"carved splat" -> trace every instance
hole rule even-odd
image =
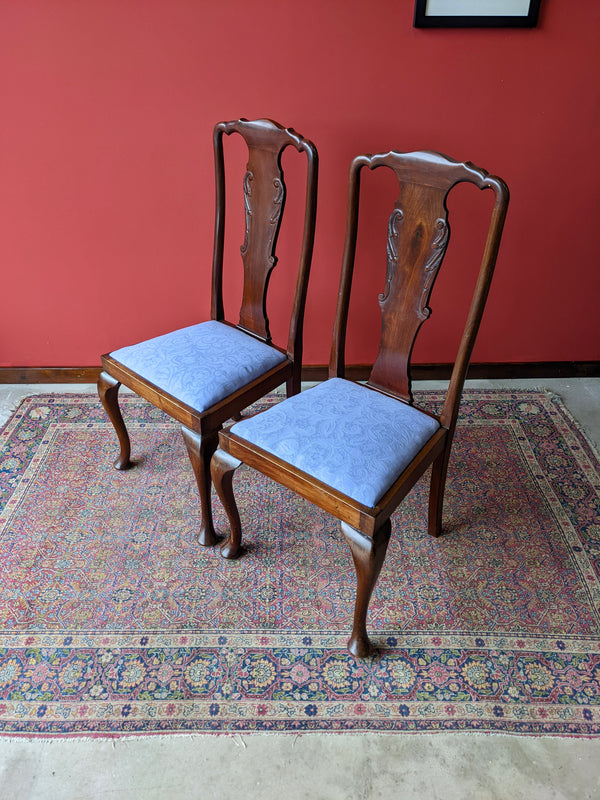
[[[280,153],[272,150],[264,150],[250,147],[248,167],[243,182],[245,213],[245,231],[243,244],[240,249],[244,266],[244,286],[239,325],[269,341],[271,339],[266,308],[266,294],[270,274],[277,262],[275,248],[285,201],[285,187],[280,162]]]
[[[432,288],[446,250],[449,234],[445,205],[445,192],[436,187],[411,184],[403,187],[388,222],[386,285],[384,291],[378,298],[382,314],[382,333],[378,355],[370,377],[369,383],[411,401],[410,379],[408,365],[414,342],[420,327],[430,314],[428,303]]]
[[[223,265],[225,234],[225,182],[223,136],[235,133],[241,135],[248,149],[248,159],[243,180],[243,192],[245,223],[244,237],[240,248],[243,267],[243,293],[238,326],[269,343],[271,339],[266,307],[266,296],[271,272],[277,263],[275,251],[285,203],[286,191],[281,163],[282,153],[288,146],[307,156],[306,212],[299,268],[287,346],[288,355],[301,352],[302,323],[314,234],[318,162],[318,156],[314,145],[290,128],[285,128],[272,120],[262,119],[252,121],[241,120],[219,123],[214,130],[216,205],[211,304],[211,318],[220,321],[226,320],[223,298]],[[300,366],[294,374],[294,386],[299,388],[300,372]]]

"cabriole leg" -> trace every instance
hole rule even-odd
[[[226,512],[230,523],[230,537],[221,548],[221,555],[228,559],[234,559],[241,555],[241,523],[232,485],[234,472],[242,462],[218,448],[211,459],[211,473],[214,486]]]
[[[448,444],[443,451],[432,464],[429,504],[428,533],[435,537],[439,537],[442,532],[442,518],[445,488],[446,479],[450,453],[450,445]]]
[[[120,455],[114,463],[115,468],[119,470],[127,470],[134,466],[133,462],[130,459],[130,440],[120,409],[118,401],[118,394],[121,383],[106,372],[102,372],[98,378],[97,385],[99,397],[106,412],[118,436],[120,447]]]
[[[348,651],[357,658],[365,658],[372,654],[375,648],[369,639],[366,628],[366,620],[370,599],[384,561],[391,532],[391,523],[388,519],[375,533],[372,538],[367,536],[344,522],[341,523],[342,531],[349,544],[354,562],[357,578],[357,587],[352,634],[348,642]]]
[[[203,546],[213,546],[220,540],[213,527],[211,500],[210,460],[218,444],[218,430],[203,436],[182,425],[182,433],[195,476],[200,496],[202,521],[200,530],[196,537],[197,542]]]

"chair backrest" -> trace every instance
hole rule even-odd
[[[448,245],[449,235],[447,196],[455,185],[462,182],[471,182],[481,189],[491,188],[496,196],[479,273],[440,421],[444,427],[454,428],[466,372],[485,304],[494,268],[509,198],[508,189],[502,180],[467,162],[462,164],[436,152],[390,153],[377,155],[361,155],[353,160],[350,170],[347,229],[329,372],[330,376],[344,377],[345,367],[344,350],[350,293],[356,248],[361,170],[365,166],[371,169],[386,167],[394,171],[399,183],[400,191],[388,220],[387,237],[387,267],[384,290],[378,298],[382,316],[382,331],[378,353],[367,385],[412,404],[410,360],[417,334],[430,313],[428,305],[430,294]]]
[[[216,208],[211,309],[212,319],[224,321],[223,290],[223,262],[225,219],[225,178],[223,148],[223,136],[234,132],[242,136],[248,148],[248,160],[243,182],[243,193],[245,209],[245,234],[241,249],[244,271],[243,293],[238,327],[270,343],[271,339],[266,303],[266,297],[270,274],[277,262],[275,251],[285,203],[286,190],[281,162],[282,153],[289,145],[307,156],[307,169],[305,215],[302,243],[288,339],[288,356],[301,360],[303,318],[315,229],[318,162],[317,150],[312,143],[295,132],[267,119],[251,121],[241,120],[217,123],[213,135],[215,163],[216,191]]]

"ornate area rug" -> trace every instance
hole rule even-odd
[[[598,458],[560,403],[545,392],[467,391],[450,468],[445,511],[446,535],[437,541],[426,534],[427,475],[394,515],[394,533],[370,609],[369,630],[380,647],[379,655],[360,663],[346,653],[356,580],[351,558],[335,520],[245,467],[235,477],[248,553],[236,563],[222,560],[217,549],[202,549],[192,539],[199,522],[199,499],[178,426],[153,407],[131,395],[122,397],[138,467],[122,474],[113,469],[117,440],[95,395],[44,395],[27,398],[0,433],[0,732],[13,735],[107,735],[162,732],[302,731],[410,731],[467,730],[594,736],[600,734],[600,487]],[[215,498],[217,525],[225,518]]]

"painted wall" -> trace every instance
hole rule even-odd
[[[542,0],[540,23],[536,30],[417,30],[412,27],[413,0],[307,0],[302,4],[279,0],[126,0],[0,0],[0,366],[95,365],[100,352],[206,318],[208,311],[213,218],[212,126],[217,120],[268,116],[297,129],[317,144],[321,161],[319,216],[306,325],[305,364],[327,362],[345,225],[346,184],[349,162],[356,153],[389,150],[436,149],[500,174],[510,186],[512,199],[496,275],[474,361],[594,360],[600,358],[597,225],[598,55],[600,4],[595,0]],[[455,205],[454,240],[461,253],[439,279],[431,324],[417,353],[421,362],[448,361],[458,328],[458,313],[479,255],[458,223],[480,222],[475,205],[485,196],[463,192]],[[349,362],[363,362],[371,356],[378,328],[376,303],[365,298],[382,290],[385,268],[385,220],[391,206],[376,200],[376,192],[388,186],[375,172],[366,194],[377,202],[363,220],[359,289],[352,304],[358,317],[349,339]],[[286,280],[284,265],[297,236],[293,223],[282,235],[276,301],[271,310],[276,332],[281,329]],[[239,260],[242,220],[233,215],[228,259]],[[228,141],[234,159],[243,167],[242,149]],[[303,178],[290,155],[291,180]]]

